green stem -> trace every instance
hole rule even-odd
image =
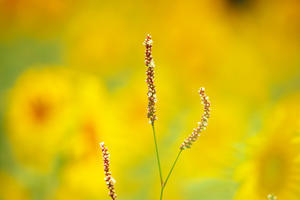
[[[172,173],[179,158],[182,152],[182,149],[181,149],[178,154],[173,164],[171,169],[168,174],[166,180],[165,180],[163,185],[162,185],[160,197],[160,200],[162,200],[163,196],[164,189],[168,181],[170,176]]]
[[[160,200],[164,199],[163,198],[164,187],[163,185],[161,189]]]
[[[160,177],[161,186],[163,187],[163,179],[161,167],[160,161],[158,148],[156,136],[154,125],[154,122],[152,122],[151,125],[152,125],[154,140],[156,152],[156,154],[158,165]]]

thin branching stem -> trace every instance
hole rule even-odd
[[[181,148],[180,151],[179,151],[177,156],[172,166],[172,167],[169,172],[166,179],[163,183],[162,187],[161,188],[160,200],[164,199],[163,198],[163,193],[166,185],[174,169],[181,154],[183,150]]]
[[[155,146],[157,160],[158,164],[160,179],[161,187],[163,187],[163,179],[161,167],[159,154],[157,142],[155,129],[154,125],[154,121],[153,120],[151,124],[152,126],[153,134]]]

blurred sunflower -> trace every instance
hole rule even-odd
[[[107,99],[107,93],[104,87],[96,77],[88,74],[80,73],[73,71],[74,78],[73,81],[73,86],[74,104],[76,108],[76,122],[73,131],[69,135],[69,140],[66,144],[66,149],[64,150],[73,161],[76,161],[84,159],[88,159],[95,156],[97,152],[99,147],[98,143],[104,140],[105,135],[109,135],[112,129],[113,125],[113,121],[110,116],[109,111],[109,107]]]
[[[12,145],[16,155],[19,160],[28,165],[42,168],[47,166],[51,163],[51,159],[59,149],[60,143],[63,139],[71,124],[72,100],[71,87],[70,82],[65,71],[61,69],[56,69],[46,68],[44,69],[30,69],[19,77],[15,84],[14,88],[10,91],[8,96],[7,121],[8,137]]]
[[[300,137],[299,133],[300,123],[298,115],[300,110],[299,104],[300,96],[296,95],[280,104],[273,114],[269,118],[266,129],[259,135],[249,141],[247,161],[243,164],[241,166],[237,172],[237,177],[243,183],[238,191],[235,199],[239,200],[246,199],[261,200],[266,199],[268,194],[275,194],[279,199],[292,200],[299,199],[300,191]]]
[[[113,171],[119,181],[119,177],[118,170],[123,168],[118,164],[125,161],[123,148],[119,144],[128,144],[129,139],[119,136],[122,134],[120,125],[113,115],[117,115],[112,111],[111,106],[106,89],[99,79],[95,76],[81,72],[73,71],[74,91],[74,98],[76,110],[76,122],[72,131],[68,136],[68,140],[64,142],[64,147],[62,152],[67,159],[67,161],[61,170],[59,183],[59,187],[55,194],[55,199],[103,199],[107,194],[106,190],[99,190],[99,188],[105,188],[104,173],[101,169],[103,168],[99,143],[105,141],[112,148],[113,162]]]

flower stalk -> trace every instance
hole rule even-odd
[[[115,191],[115,187],[114,185],[116,181],[114,179],[111,175],[110,168],[110,161],[109,159],[110,155],[108,151],[108,149],[105,145],[103,141],[100,145],[102,151],[103,159],[103,163],[105,176],[104,180],[106,181],[106,185],[107,185],[109,192],[109,196],[110,196],[112,200],[116,200],[117,196],[116,192]]]
[[[148,34],[143,44],[144,44],[145,48],[145,64],[147,68],[146,73],[146,82],[148,87],[148,91],[147,93],[148,99],[147,116],[152,127],[153,134],[155,147],[156,155],[158,166],[160,178],[160,182],[162,186],[163,184],[163,178],[160,161],[159,153],[156,135],[155,129],[154,122],[157,118],[155,112],[156,112],[155,105],[157,101],[156,96],[156,91],[154,83],[154,76],[155,78],[154,72],[154,68],[155,66],[152,55],[152,44],[153,42],[150,35]]]
[[[200,133],[206,129],[209,116],[210,118],[210,102],[208,96],[206,96],[204,87],[199,89],[199,94],[204,105],[204,112],[201,118],[201,120],[198,124],[197,128],[194,129],[191,135],[188,136],[180,146],[180,149],[176,158],[172,165],[172,166],[164,182],[163,178],[160,161],[158,147],[155,130],[154,122],[157,118],[155,113],[156,113],[155,105],[157,101],[156,96],[156,91],[154,83],[154,69],[155,65],[153,59],[152,52],[152,48],[153,42],[151,37],[148,33],[144,42],[145,49],[145,64],[147,68],[146,73],[146,77],[147,75],[146,81],[148,88],[147,97],[148,95],[148,104],[147,111],[148,109],[147,115],[149,122],[152,126],[153,133],[157,160],[159,171],[161,187],[160,200],[164,199],[163,198],[164,190],[169,179],[173,171],[182,152],[184,150],[191,147],[194,142],[200,137]]]
[[[144,42],[144,45],[146,49],[145,52],[145,65],[147,66],[146,75],[147,76],[146,81],[148,88],[148,94],[147,92],[148,98],[148,111],[147,116],[149,119],[149,123],[152,124],[157,118],[155,114],[156,110],[155,107],[156,101],[157,103],[156,95],[156,91],[154,83],[154,76],[155,78],[154,71],[155,65],[153,60],[152,53],[152,46],[153,42],[150,35],[148,34]]]
[[[156,90],[154,82],[154,70],[155,66],[152,55],[152,48],[153,42],[151,37],[148,33],[144,42],[145,50],[145,64],[147,68],[146,71],[146,81],[148,89],[147,94],[148,100],[147,113],[147,117],[152,127],[154,141],[158,168],[159,172],[161,189],[160,196],[160,200],[163,200],[164,191],[169,180],[182,153],[186,149],[191,148],[192,144],[197,141],[203,131],[206,130],[207,125],[210,114],[210,105],[209,97],[205,93],[205,89],[200,87],[199,94],[204,105],[204,112],[202,115],[201,120],[198,124],[197,128],[193,129],[193,131],[183,142],[179,147],[179,151],[169,171],[165,180],[163,178],[159,153],[155,127],[154,123],[157,119],[155,106],[157,101],[156,96]],[[103,157],[105,180],[109,191],[109,195],[112,200],[116,200],[117,196],[115,190],[115,181],[111,175],[110,168],[110,163],[109,159],[110,155],[107,148],[103,142],[100,145],[102,151]],[[276,200],[276,197],[268,196],[268,198],[272,200]]]
[[[206,129],[208,121],[208,119],[210,116],[210,102],[208,101],[209,97],[205,95],[205,87],[204,89],[203,87],[199,89],[199,94],[201,98],[202,102],[203,105],[204,103],[204,112],[201,118],[201,120],[202,121],[198,122],[198,126],[197,128],[193,130],[192,134],[187,138],[184,141],[180,146],[180,149],[178,154],[173,164],[161,189],[160,200],[164,199],[163,198],[163,193],[167,183],[173,171],[182,152],[184,150],[188,148],[191,148],[191,145],[200,137],[200,133]]]

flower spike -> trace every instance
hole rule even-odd
[[[190,148],[194,141],[195,142],[197,140],[200,135],[200,133],[206,129],[208,121],[208,119],[210,116],[210,101],[208,100],[209,98],[205,93],[205,88],[201,87],[203,88],[200,88],[199,92],[202,102],[204,105],[204,112],[203,114],[200,122],[198,122],[198,126],[195,130],[194,128],[192,134],[190,134],[188,138],[186,138],[182,144],[181,143],[180,149],[183,150],[187,148]]]
[[[117,197],[114,186],[115,182],[116,182],[111,175],[110,169],[109,166],[110,162],[109,159],[110,155],[108,151],[108,149],[105,145],[103,141],[100,145],[102,151],[103,157],[104,168],[105,176],[104,180],[106,181],[107,186],[109,190],[109,196],[114,200],[117,198]]]
[[[148,94],[147,92],[148,98],[148,111],[147,116],[149,119],[149,123],[153,123],[157,118],[155,114],[156,110],[155,109],[155,103],[157,102],[156,95],[156,91],[154,83],[154,68],[155,66],[152,55],[152,44],[153,42],[150,35],[148,34],[144,42],[144,45],[146,49],[145,52],[145,65],[148,67],[146,71],[147,78],[146,79],[147,84],[148,88]]]

